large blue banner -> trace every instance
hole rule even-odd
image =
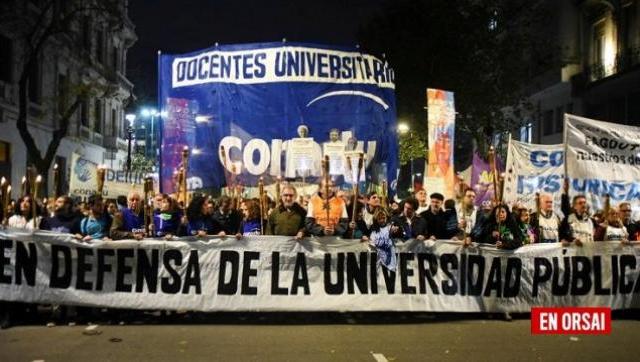
[[[173,173],[181,164],[180,152],[186,144],[191,150],[188,172],[188,183],[191,190],[216,188],[232,183],[255,186],[260,176],[269,184],[277,177],[285,179],[315,181],[321,174],[321,159],[326,155],[330,157],[330,173],[337,184],[354,181],[350,169],[356,173],[358,153],[365,154],[366,180],[376,183],[386,180],[389,185],[395,184],[397,161],[396,114],[393,71],[385,61],[352,49],[303,43],[259,43],[236,45],[222,45],[191,53],[178,55],[161,54],[159,61],[159,104],[162,111],[161,144],[161,187],[163,192],[174,192]]]

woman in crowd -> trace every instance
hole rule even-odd
[[[187,227],[187,235],[203,237],[209,235],[225,235],[220,226],[212,217],[212,213],[215,209],[209,206],[208,203],[209,199],[201,195],[194,196],[186,211],[187,218],[188,222]]]
[[[117,201],[113,199],[108,199],[106,204],[107,204],[106,208],[108,216],[112,219],[114,219],[113,218],[119,210],[118,209]]]
[[[611,207],[605,215],[603,215],[604,221],[596,226],[594,240],[599,241],[613,241],[628,242],[629,238],[629,235],[620,215],[617,207]]]
[[[521,232],[512,216],[507,206],[503,204],[498,204],[493,210],[490,217],[484,220],[481,226],[475,229],[472,236],[475,242],[495,245],[496,248],[507,249],[515,249],[522,245],[522,237]]]
[[[395,271],[397,266],[395,247],[392,237],[399,232],[399,227],[389,223],[389,217],[386,211],[382,208],[378,208],[373,216],[374,220],[371,229],[370,237],[363,236],[362,240],[368,242],[377,249],[378,265],[382,265],[388,269],[388,270]]]
[[[257,235],[261,235],[261,219],[259,203],[258,201],[253,199],[249,199],[242,202],[241,207],[243,218],[236,236],[239,240],[242,236]],[[266,222],[263,221],[262,225],[266,227]]]
[[[31,230],[38,229],[42,218],[40,215],[40,211],[38,205],[35,205],[36,209],[35,223],[33,219],[34,215],[32,210],[33,204],[32,197],[29,195],[25,195],[18,200],[17,205],[17,212],[11,216],[8,220],[8,227],[29,229]]]
[[[83,218],[80,224],[80,234],[76,234],[76,238],[86,242],[97,239],[106,239],[109,232],[111,219],[108,216],[101,196],[97,195],[91,195],[87,203],[88,209],[88,216]]]
[[[530,225],[530,215],[529,211],[526,207],[520,206],[515,207],[516,213],[516,218],[518,226],[521,232],[523,244],[529,244],[536,243],[537,240],[534,228]]]
[[[164,237],[167,239],[171,239],[174,235],[178,235],[178,231],[181,224],[182,214],[176,201],[167,194],[162,194],[160,204],[160,209],[154,211],[153,224],[153,237]]]

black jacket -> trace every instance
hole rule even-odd
[[[408,218],[403,215],[397,215],[392,218],[392,225],[398,226],[400,230],[398,231],[397,235],[392,236],[400,238],[407,240],[408,239],[415,238],[419,235],[423,235],[426,239],[428,233],[426,221],[421,217],[415,215],[411,220],[411,224],[408,223]]]
[[[449,239],[452,237],[446,228],[447,224],[447,216],[444,211],[445,210],[441,210],[436,214],[432,214],[430,207],[429,209],[421,213],[420,217],[424,219],[426,224],[427,235],[424,237],[429,238],[434,235],[436,239]]]

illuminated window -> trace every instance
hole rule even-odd
[[[520,130],[520,141],[523,142],[531,143],[532,141],[532,123],[527,123],[527,124],[521,127]]]

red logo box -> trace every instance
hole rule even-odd
[[[531,334],[588,334],[595,335],[600,334],[607,335],[611,333],[611,308],[603,307],[571,307],[555,308],[535,307],[531,309]]]

